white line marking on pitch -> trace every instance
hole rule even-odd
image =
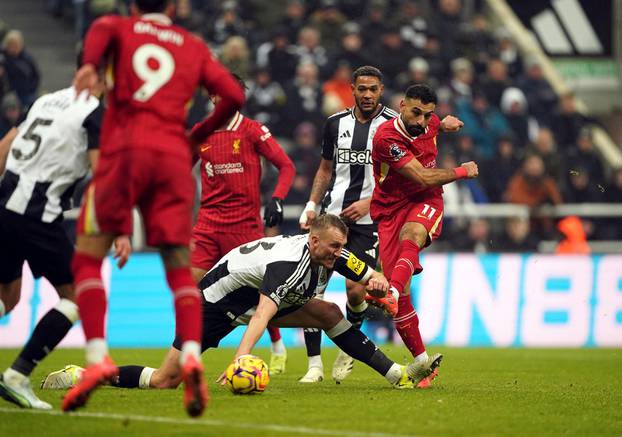
[[[210,426],[272,431],[276,432],[321,435],[330,435],[356,437],[405,437],[408,435],[377,432],[364,432],[349,430],[333,430],[316,428],[270,424],[266,424],[236,423],[210,419],[188,419],[168,417],[161,417],[138,415],[129,415],[110,413],[80,412],[66,413],[56,410],[38,410],[26,409],[0,408],[0,413],[47,415],[51,416],[89,418],[96,419],[126,420],[140,422],[166,423],[179,425]]]

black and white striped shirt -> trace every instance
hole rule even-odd
[[[216,305],[224,313],[229,316],[234,324],[247,324],[254,313],[259,300],[259,293],[264,294],[274,301],[278,308],[275,318],[290,313],[298,309],[326,288],[331,271],[321,266],[312,266],[308,243],[309,235],[267,237],[245,244],[231,251],[203,277],[199,285],[206,300]],[[354,255],[344,249],[341,255],[335,263],[334,270],[353,281],[364,281],[372,274],[372,270]]]
[[[333,177],[329,188],[323,201],[323,207],[325,212],[339,215],[342,210],[359,200],[371,197],[374,187],[374,181],[371,155],[373,138],[378,127],[384,122],[399,115],[389,108],[382,106],[380,112],[370,121],[362,123],[357,120],[354,113],[354,107],[332,115],[325,122],[321,154],[324,159],[333,161]],[[368,214],[357,221],[358,225],[369,225],[374,222]]]
[[[97,98],[83,95],[76,99],[75,90],[71,87],[41,97],[35,101],[29,112],[25,121],[19,126],[17,135],[11,145],[8,155],[5,172],[0,183],[0,207],[43,222],[50,223],[60,218],[63,211],[71,207],[71,197],[78,182],[86,176],[89,168],[87,150],[98,147],[103,108]]]

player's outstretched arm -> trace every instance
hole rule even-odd
[[[432,169],[426,168],[414,157],[404,166],[397,170],[401,175],[414,182],[426,188],[441,186],[459,179],[474,178],[478,176],[478,167],[476,163],[472,161],[461,164],[461,166],[453,169]]]
[[[7,158],[12,142],[17,135],[18,129],[13,126],[7,133],[0,141],[0,176],[4,173]]]
[[[318,206],[326,193],[332,177],[333,166],[332,161],[322,158],[319,166],[314,177],[311,193],[308,201],[303,211],[299,220],[300,226],[302,230],[309,230],[311,224],[316,217],[318,212]]]

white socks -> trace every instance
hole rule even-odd
[[[146,389],[150,388],[150,381],[152,376],[156,369],[154,368],[148,367],[144,367],[140,375],[139,379],[139,383],[138,387],[142,389]]]
[[[108,356],[108,346],[106,340],[102,338],[95,338],[88,341],[86,345],[86,360],[88,365],[97,364],[103,361],[104,357]]]
[[[368,303],[367,302],[363,300],[364,301],[355,306],[351,306],[349,302],[346,303],[347,306],[352,312],[357,313],[361,313],[365,311],[368,307]]]
[[[185,341],[182,345],[181,351],[180,362],[183,365],[188,355],[192,355],[200,362],[201,349],[201,345],[196,341]]]
[[[61,298],[57,305],[54,308],[66,317],[71,323],[75,323],[79,318],[78,308],[75,303],[65,298]]]
[[[315,356],[309,356],[308,359],[308,368],[317,367],[323,369],[323,364],[321,359],[321,355],[317,355]]]
[[[391,384],[396,384],[401,379],[402,373],[402,366],[396,363],[394,363],[385,375],[384,375],[386,380]]]
[[[271,343],[271,353],[274,354],[279,355],[283,355],[287,352],[286,351],[282,337],[281,339]]]
[[[429,357],[426,351],[424,351],[424,352],[416,356],[415,359],[414,359],[416,363],[427,361]]]

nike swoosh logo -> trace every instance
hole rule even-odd
[[[204,146],[200,148],[201,153],[202,152],[204,152],[213,146],[209,145],[208,146]]]
[[[277,204],[276,206],[277,212],[281,213],[282,212],[282,208],[281,206]]]

